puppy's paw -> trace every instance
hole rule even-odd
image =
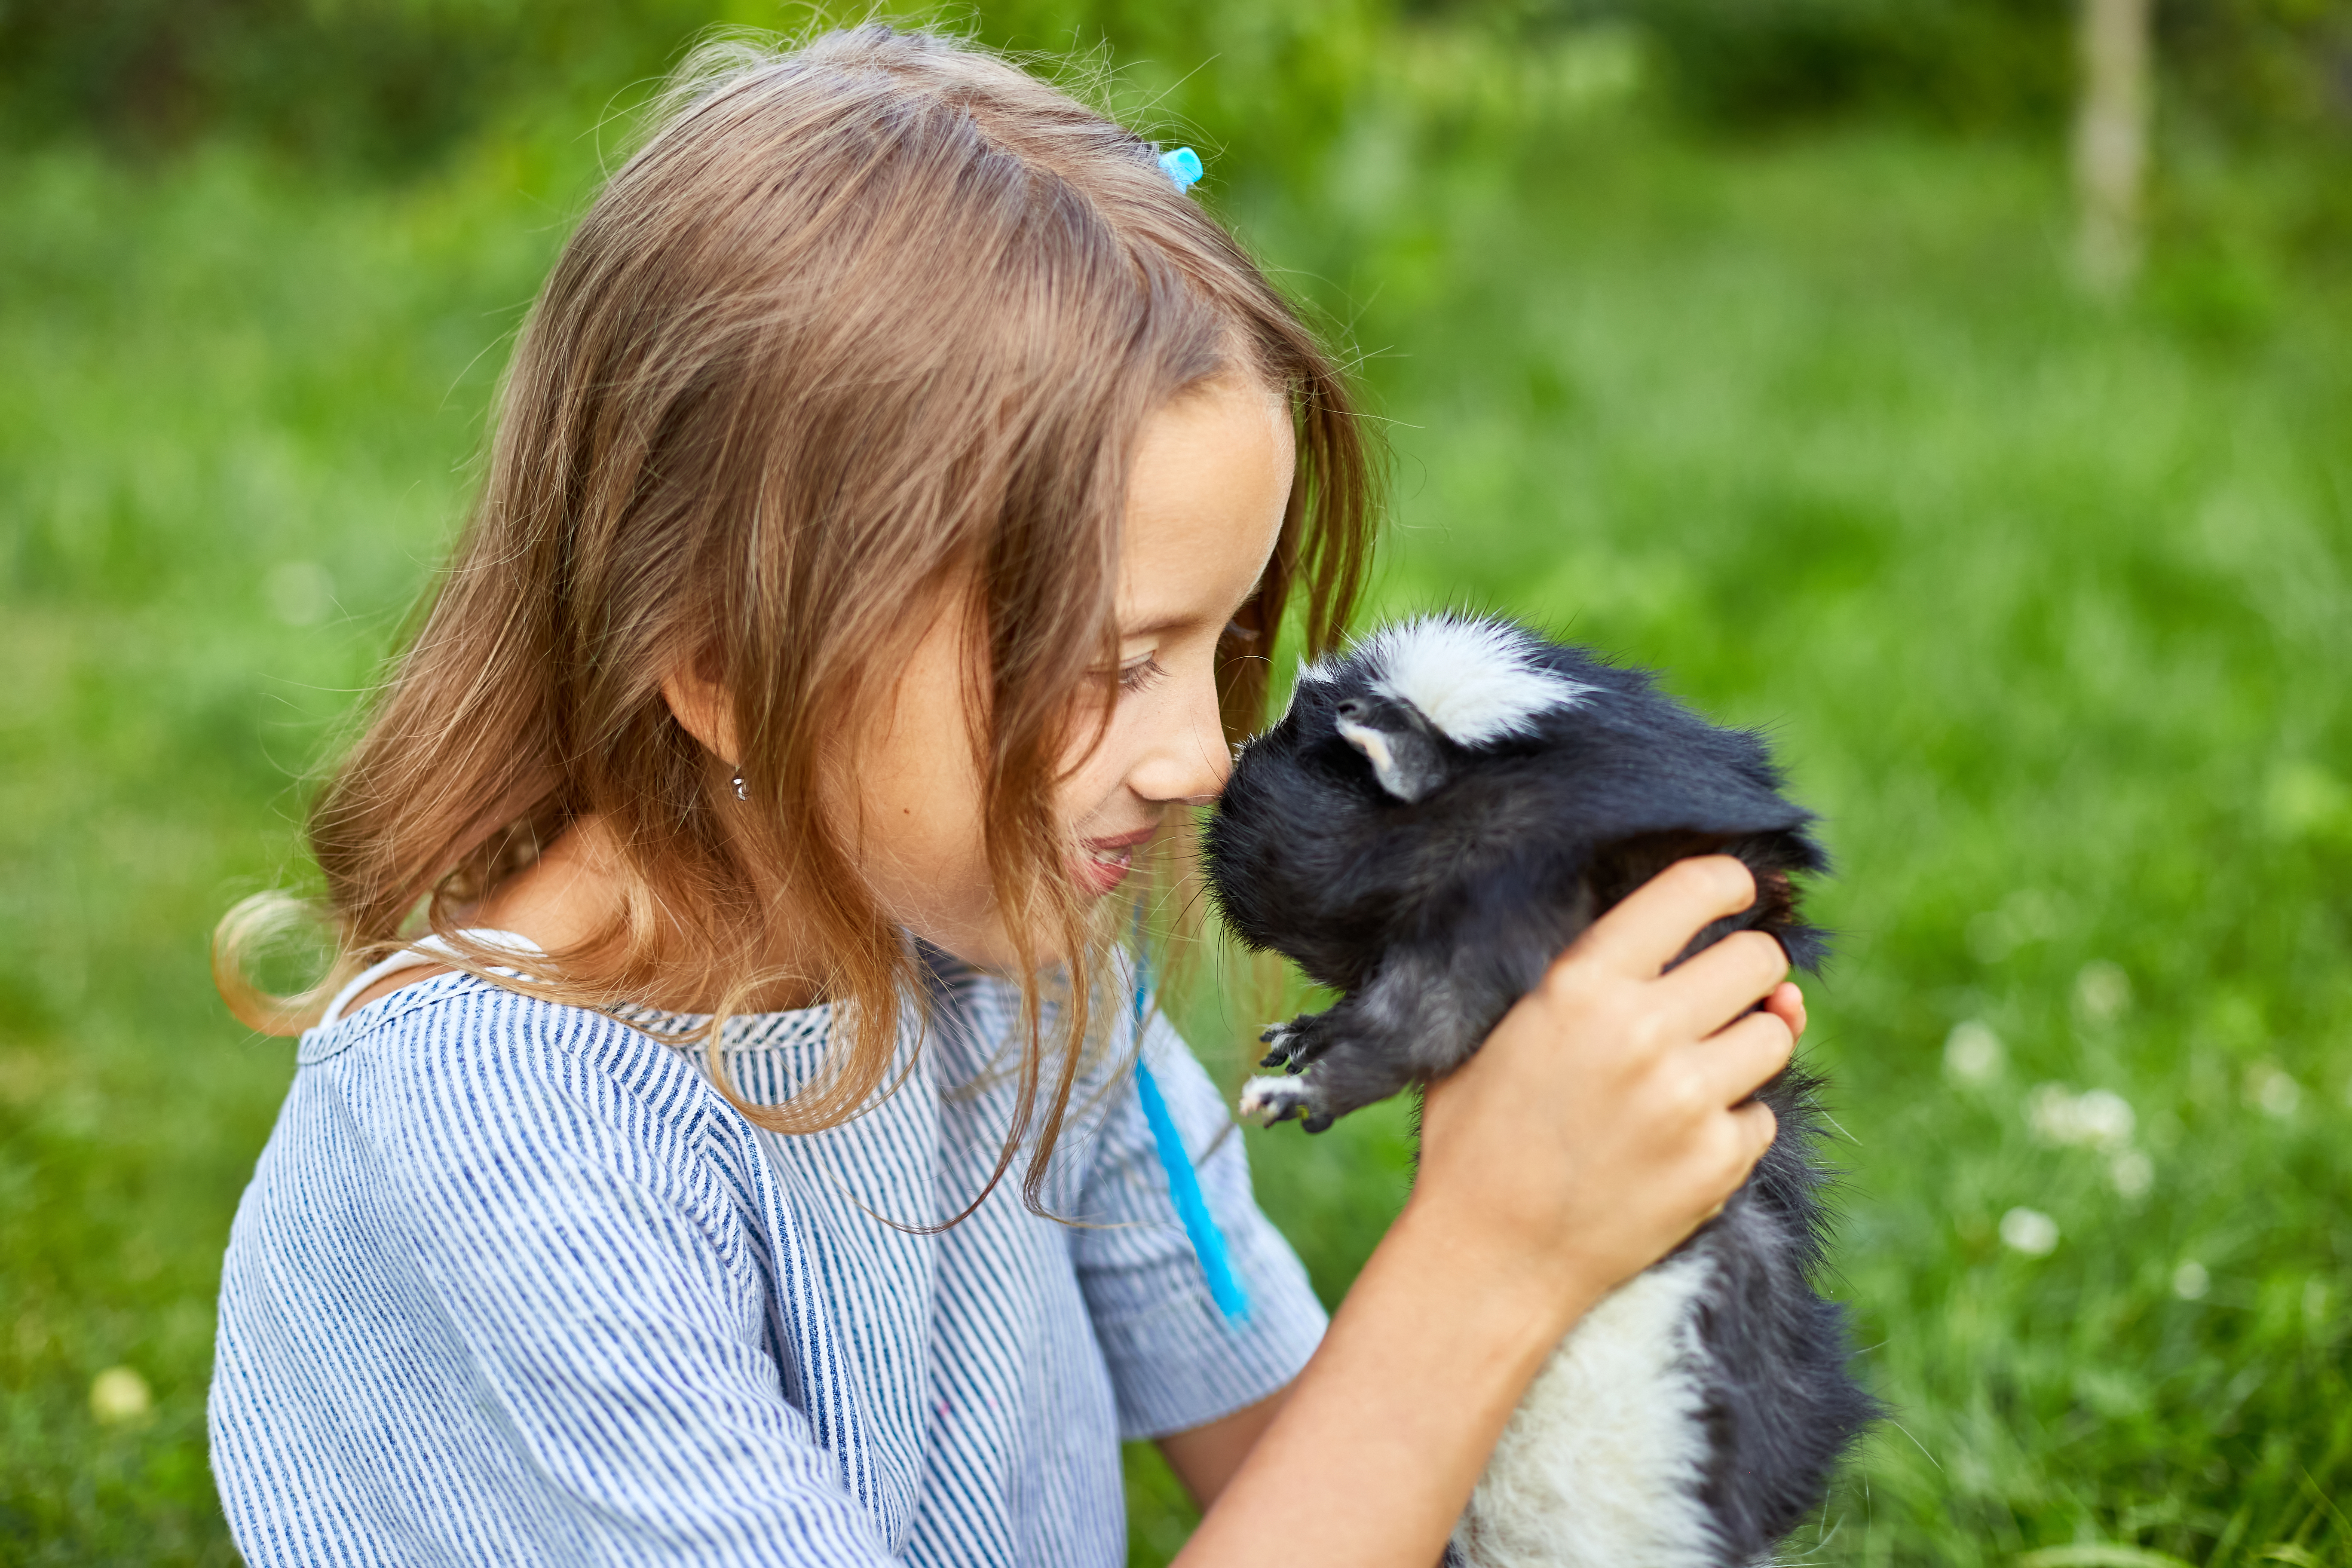
[[[1331,1044],[1328,1013],[1302,1014],[1288,1022],[1270,1025],[1259,1038],[1272,1047],[1258,1064],[1264,1068],[1280,1068],[1294,1074],[1301,1071]]]
[[[1269,1126],[1304,1115],[1311,1120],[1317,1114],[1309,1084],[1293,1077],[1263,1076],[1250,1079],[1242,1090],[1237,1108],[1239,1117]]]

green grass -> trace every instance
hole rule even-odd
[[[1811,1561],[1877,1564],[2142,1562],[2352,1563],[2352,292],[2315,261],[2292,165],[2178,189],[2140,300],[2096,309],[2065,286],[2057,160],[2030,148],[1891,141],[1864,132],[1713,151],[1599,119],[1536,132],[1367,130],[1318,195],[1234,195],[1245,232],[1351,324],[1398,456],[1397,516],[1380,608],[1465,603],[1523,614],[1668,672],[1670,687],[1720,718],[1769,727],[1840,857],[1819,908],[1844,935],[1832,973],[1808,989],[1850,1171],[1838,1290],[1856,1310],[1866,1377],[1898,1411],[1800,1547]],[[336,188],[213,150],[145,174],[62,153],[0,164],[0,1560],[37,1563],[230,1562],[201,1447],[212,1294],[229,1215],[290,1069],[285,1045],[250,1040],[211,1000],[203,953],[210,921],[238,892],[294,873],[299,780],[368,673],[460,508],[487,385],[580,187],[579,158],[491,148],[400,191]],[[1410,1163],[1402,1114],[1380,1111],[1319,1139],[1252,1133],[1264,1196],[1335,1300],[1401,1198]],[[2121,1143],[2067,1143],[2045,1083],[2116,1093],[2135,1114]],[[1164,1472],[1135,1454],[1136,1561],[1161,1562],[1185,1526]],[[101,1424],[88,1392],[114,1365],[152,1388],[149,1415]],[[1946,1041],[1973,1022],[2001,1042],[1990,1071],[1955,1073]],[[1210,999],[1197,1011],[1203,1052],[1229,1070],[1241,1023]],[[2023,1206],[2056,1222],[2044,1256],[2004,1245],[2001,1219]]]

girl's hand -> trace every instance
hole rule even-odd
[[[1753,902],[1754,879],[1738,859],[1718,856],[1679,861],[1594,922],[1506,1017],[1470,1062],[1427,1091],[1420,1176],[1408,1212],[1436,1224],[1501,1286],[1531,1285],[1577,1310],[1662,1257],[1713,1214],[1738,1188],[1775,1135],[1771,1110],[1748,1098],[1788,1062],[1805,1015],[1780,944],[1762,931],[1735,932],[1675,969],[1661,973],[1701,927]]]

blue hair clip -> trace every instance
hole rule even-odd
[[[1162,153],[1158,159],[1159,164],[1181,193],[1188,192],[1190,187],[1202,178],[1203,163],[1194,150],[1187,146]]]

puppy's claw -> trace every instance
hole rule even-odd
[[[1263,1067],[1279,1068],[1295,1074],[1303,1071],[1314,1054],[1314,1040],[1299,1020],[1270,1026],[1259,1038],[1272,1047],[1258,1064]]]
[[[1247,1081],[1240,1097],[1236,1111],[1243,1118],[1268,1127],[1312,1112],[1308,1087],[1295,1078],[1257,1077]]]

